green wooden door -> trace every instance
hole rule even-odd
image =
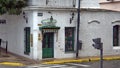
[[[53,53],[54,40],[54,33],[44,33],[43,38],[42,52],[42,57],[45,58],[53,58],[54,52]]]

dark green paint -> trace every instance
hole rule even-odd
[[[53,58],[54,56],[54,50],[53,52],[54,48],[53,50],[54,42],[54,33],[44,33],[43,35],[43,39],[42,52],[42,57],[45,58]]]
[[[25,54],[29,54],[30,52],[30,27],[25,27],[24,31],[25,33],[25,39],[24,52]]]

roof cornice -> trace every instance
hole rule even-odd
[[[30,6],[22,9],[24,10],[22,11],[75,11],[76,13],[77,9],[78,8],[70,8],[68,7],[69,8],[65,8],[61,7],[61,8],[56,7],[58,8],[54,7],[40,7],[34,6]],[[120,12],[120,11],[108,10],[108,9],[94,8],[82,8],[79,10],[84,11],[91,11],[100,12],[98,11],[104,12],[108,12],[106,11],[113,12]]]

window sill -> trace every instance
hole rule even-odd
[[[120,46],[115,46],[112,48],[116,50],[120,49]]]

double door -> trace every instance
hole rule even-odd
[[[43,34],[43,38],[42,51],[42,58],[53,58],[54,56],[54,47],[53,49],[54,43],[54,33],[45,33]]]

